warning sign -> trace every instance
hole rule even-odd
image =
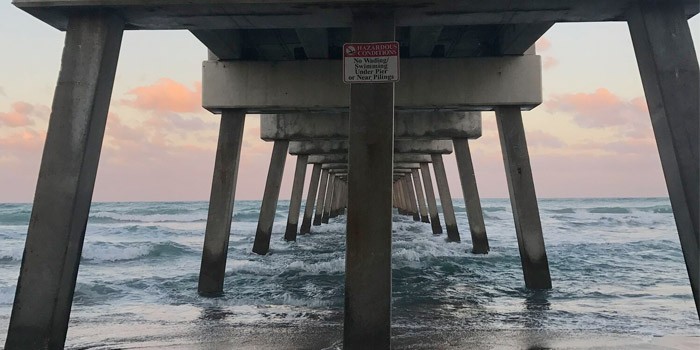
[[[390,42],[360,43],[346,43],[343,47],[343,74],[345,83],[370,83],[395,82],[399,80],[399,43],[395,41]]]

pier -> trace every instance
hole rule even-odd
[[[445,237],[445,244],[458,244],[475,254],[488,254],[491,249],[484,220],[470,149],[482,134],[482,111],[495,111],[525,287],[532,289],[549,289],[558,282],[550,274],[546,248],[546,230],[541,223],[522,113],[542,104],[542,62],[533,45],[554,23],[616,21],[628,23],[695,303],[700,316],[700,149],[698,142],[700,119],[700,73],[687,19],[700,12],[697,0],[605,0],[493,1],[302,1],[298,0],[256,1],[15,0],[14,5],[67,34],[5,348],[12,349],[60,349],[64,346],[123,32],[127,30],[188,30],[208,48],[208,58],[202,64],[202,106],[221,119],[198,284],[199,297],[208,298],[235,291],[224,291],[225,268],[231,232],[244,126],[248,114],[261,114],[261,139],[273,144],[252,252],[270,258],[270,239],[293,241],[344,214],[347,222],[343,346],[348,349],[388,349],[391,345],[391,297],[392,215],[405,215]],[[398,59],[397,76],[386,72],[372,73],[372,83],[364,82],[367,72],[357,70],[358,80],[347,79],[347,44],[382,44],[369,54],[395,57],[371,63],[386,64]],[[285,232],[272,231],[287,156],[296,157],[292,194]],[[448,187],[443,155],[455,153],[461,189]],[[460,194],[464,196],[469,227],[458,227],[451,196]]]

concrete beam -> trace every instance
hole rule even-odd
[[[348,136],[348,113],[285,113],[283,114],[262,114],[260,120],[261,139],[266,141],[283,140],[299,141],[310,140],[346,140]],[[462,138],[475,139],[481,137],[481,112],[450,112],[428,111],[414,112],[404,111],[395,114],[394,139],[407,139],[448,140],[454,138]]]
[[[191,33],[207,47],[211,53],[215,55],[220,60],[233,60],[242,58],[243,52],[243,42],[240,30],[232,29],[220,29],[218,30],[192,30]]]
[[[347,163],[348,159],[346,154],[324,154],[322,155],[309,155],[308,162],[310,164],[316,164],[337,163]]]
[[[310,155],[308,163],[311,164],[340,163],[347,163],[348,160],[346,154],[327,154],[323,155]],[[432,160],[430,155],[424,154],[394,154],[394,163],[430,163]]]
[[[295,31],[301,43],[307,58],[310,59],[324,59],[329,57],[328,33],[328,29],[324,28],[297,28]]]
[[[395,153],[418,154],[451,154],[453,150],[452,142],[448,141],[426,141],[420,140],[404,141],[400,140],[395,142],[395,146],[394,149]]]
[[[418,163],[401,163],[395,162],[394,165],[394,169],[420,169],[420,164]],[[348,167],[348,163],[325,163],[327,164],[322,164],[322,169],[329,169],[327,170],[336,169],[347,169]]]
[[[410,39],[409,48],[411,57],[431,57],[443,28],[443,26],[424,26],[419,27],[410,27]]]
[[[348,145],[347,141],[332,140],[321,140],[317,141],[290,141],[289,154],[294,155],[306,154],[313,155],[340,154],[347,154],[348,150]],[[397,140],[394,144],[394,154],[415,154],[419,155],[434,154],[450,154],[453,150],[452,142],[448,141],[404,140]]]
[[[128,29],[155,30],[232,28],[245,29],[276,28],[346,28],[351,26],[353,10],[364,8],[374,3],[367,0],[287,0],[265,1],[237,0],[201,0],[195,1],[167,0],[14,0],[15,5],[55,27],[65,31],[68,15],[79,10],[116,10],[125,21]],[[487,2],[479,1],[454,1],[394,0],[385,3],[387,8],[392,5],[396,10],[397,26],[403,27],[426,26],[455,26],[521,23],[618,21],[624,18],[625,11],[631,7],[634,0],[547,0],[518,2],[518,11],[514,11],[512,2],[503,0]],[[698,13],[698,0],[683,0],[686,10],[686,15],[691,16]]]
[[[431,59],[401,59],[401,80],[396,85],[395,105],[397,109],[410,110],[444,110],[469,111],[492,110],[495,106],[506,105],[519,106],[527,111],[542,103],[541,62],[539,55],[475,58]],[[340,76],[342,62],[338,60],[298,60],[273,62],[251,61],[206,61],[203,65],[203,107],[214,112],[227,108],[240,108],[252,113],[273,113],[323,111],[348,111],[350,85],[344,84]]]
[[[514,24],[503,25],[501,28],[497,37],[498,42],[497,46],[501,55],[523,55],[528,49],[534,45],[536,41],[554,25],[554,22],[544,22],[542,23]]]

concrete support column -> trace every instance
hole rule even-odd
[[[418,169],[412,169],[412,177],[415,188],[416,195],[418,200],[419,212],[421,221],[425,223],[429,223],[428,211],[424,194],[418,171]]]
[[[324,206],[322,220],[324,224],[329,222],[330,213],[332,205],[332,201],[335,190],[335,179],[336,181],[335,175],[329,173],[328,187],[326,192],[326,196],[324,202]]]
[[[394,191],[396,191],[396,196],[397,200],[396,205],[398,212],[401,215],[405,215],[405,213],[403,205],[403,197],[402,192],[401,179],[398,179],[394,184]]]
[[[700,93],[700,78],[698,62],[682,1],[670,0],[661,2],[640,1],[630,12],[628,22],[663,169],[669,195],[691,285],[697,312],[700,317],[700,234],[699,225],[700,205],[699,201],[700,191],[700,148],[698,144],[700,119],[699,97]]]
[[[348,197],[344,330],[344,349],[389,349],[391,345],[391,271],[392,196],[394,131],[394,83],[365,84],[357,83],[351,85],[350,107]],[[394,15],[386,10],[378,9],[373,13],[369,8],[353,14],[352,35],[353,42],[372,42],[393,41],[395,37]]]
[[[253,248],[253,252],[262,255],[268,254],[269,246],[279,195],[282,180],[289,141],[285,140],[279,140],[274,142],[273,150],[261,207],[259,220],[256,231],[256,235]]]
[[[403,215],[410,216],[412,215],[411,210],[410,203],[408,198],[408,194],[406,190],[405,179],[405,177],[402,177],[399,181],[400,191],[402,202],[403,211]]]
[[[308,189],[306,204],[302,224],[300,230],[300,234],[305,234],[310,233],[311,224],[315,205],[316,196],[318,191],[321,172],[321,164],[314,164],[311,177],[309,191]]]
[[[454,242],[460,242],[460,237],[457,225],[451,196],[444,166],[443,158],[441,154],[431,154],[432,162],[434,170],[444,218],[448,236],[448,240]]]
[[[341,206],[341,214],[344,215],[347,207],[347,199],[348,195],[347,190],[347,184],[344,180],[342,183],[343,195]]]
[[[288,220],[284,238],[287,241],[296,241],[298,222],[300,211],[306,172],[307,163],[308,159],[308,155],[298,155],[297,159],[289,209]]]
[[[316,209],[314,218],[313,223],[314,226],[319,226],[322,224],[322,220],[325,203],[325,199],[328,185],[329,174],[328,170],[323,169],[321,173],[321,181],[318,193]]]
[[[442,234],[443,231],[438,213],[436,200],[435,196],[428,163],[421,163],[421,173],[425,190],[426,198],[428,206],[428,210],[430,217],[430,221],[432,229],[433,234]]]
[[[405,183],[406,189],[410,203],[411,214],[414,221],[419,221],[421,220],[417,203],[417,200],[415,192],[415,188],[411,176],[407,175],[404,179],[405,179]]]
[[[487,254],[490,250],[484,222],[483,213],[481,205],[469,146],[467,138],[462,139],[453,139],[454,150],[461,182],[462,191],[467,213],[471,233],[472,243],[472,253],[477,254]]]
[[[520,108],[516,106],[503,106],[496,108],[497,122],[511,201],[525,282],[527,288],[534,289],[551,289],[551,280],[543,236],[534,184]]]
[[[331,208],[329,216],[329,218],[334,218],[338,216],[339,204],[340,203],[341,191],[340,180],[336,179],[334,187],[334,193],[332,201],[333,202]]]
[[[5,345],[5,349],[62,349],[64,345],[94,185],[121,43],[124,24],[117,16],[100,12],[74,14],[69,17],[62,60],[49,123],[19,277]]]
[[[198,285],[198,293],[203,296],[220,296],[223,292],[223,287],[235,197],[235,193],[243,135],[245,116],[245,110],[223,110],[221,117],[219,135],[210,196],[209,206]]]

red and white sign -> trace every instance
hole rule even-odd
[[[346,43],[343,47],[343,75],[345,83],[370,83],[395,82],[399,80],[400,69],[399,68],[399,54],[400,50],[398,41],[390,42],[360,43]]]

